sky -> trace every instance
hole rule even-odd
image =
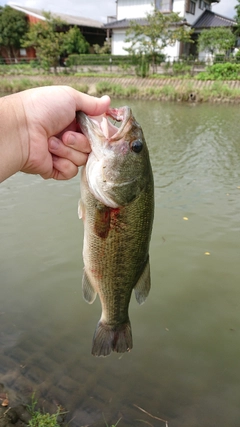
[[[101,1],[97,0],[10,0],[14,3],[25,7],[29,7],[46,11],[66,13],[70,15],[76,15],[93,19],[107,23],[107,16],[112,16],[116,15],[116,0],[105,0]],[[233,18],[235,14],[234,6],[237,4],[237,0],[221,0],[219,4],[213,5],[212,10],[215,12],[230,18]],[[0,0],[0,5],[5,6],[8,2],[8,0]]]

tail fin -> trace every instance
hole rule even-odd
[[[107,356],[113,351],[120,353],[126,352],[132,349],[132,336],[131,327],[129,319],[125,323],[114,326],[114,327],[106,323],[99,321],[94,336],[93,340],[92,353],[95,356]]]

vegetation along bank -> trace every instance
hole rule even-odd
[[[88,94],[100,96],[104,94],[108,94],[113,98],[146,99],[153,100],[193,102],[231,102],[240,103],[240,81],[236,80],[205,80],[169,78],[143,78],[132,77],[88,75],[75,76],[54,75],[48,76],[41,75],[31,76],[9,76],[5,77],[0,80],[0,91],[2,95],[6,94],[13,93],[33,87],[48,85],[68,85]]]

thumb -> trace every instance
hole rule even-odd
[[[87,114],[94,116],[100,115],[107,111],[110,105],[111,100],[110,99],[108,95],[105,95],[100,98],[95,97],[82,93],[79,92],[73,89],[74,93],[73,92],[76,104],[76,111],[82,111]]]

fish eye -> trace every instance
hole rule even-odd
[[[139,140],[135,140],[130,143],[131,150],[135,152],[135,153],[139,153],[141,152],[143,147],[143,143],[142,141],[138,139]]]

